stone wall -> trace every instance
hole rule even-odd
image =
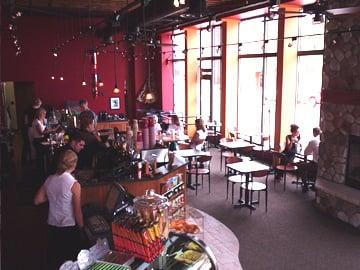
[[[323,84],[320,126],[323,132],[323,136],[320,151],[316,198],[316,204],[318,208],[343,221],[349,223],[353,226],[360,228],[360,190],[349,187],[345,185],[345,179],[348,148],[348,134],[356,135],[360,136],[360,104],[351,99],[353,96],[360,97],[360,14],[331,17],[326,24],[323,75]],[[328,0],[329,8],[335,8],[360,6],[360,1],[350,0],[337,1],[333,0]]]

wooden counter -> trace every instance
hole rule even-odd
[[[163,194],[167,191],[165,185],[169,179],[175,176],[179,175],[183,183],[181,192],[183,193],[184,197],[184,203],[187,204],[186,179],[186,165],[184,165],[171,170],[167,170],[164,166],[159,168],[156,170],[163,173],[156,177],[152,178],[136,180],[125,180],[117,182],[122,186],[130,193],[135,196],[139,196],[144,195],[147,189],[154,189],[157,194]],[[106,197],[113,182],[102,182],[95,184],[82,186],[81,193],[82,191],[81,197],[82,205],[90,203],[95,203],[103,207],[105,204]]]
[[[128,121],[126,120],[120,120],[118,121],[111,121],[97,122],[96,126],[97,130],[106,129],[113,129],[116,127],[119,131],[126,132],[128,124]]]

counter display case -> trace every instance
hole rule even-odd
[[[143,261],[125,253],[113,251],[107,251],[101,258],[93,260],[88,266],[81,269],[121,269],[144,270],[158,269],[167,270],[195,270],[199,269],[204,270],[217,270],[218,268],[215,256],[210,248],[203,241],[191,236],[184,234],[173,233],[171,232],[164,246],[164,249],[160,256],[149,263]]]

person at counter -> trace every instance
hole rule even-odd
[[[47,128],[46,125],[47,120],[46,119],[46,110],[43,108],[39,108],[36,112],[35,118],[34,119],[32,123],[31,132],[33,145],[35,149],[36,153],[36,160],[37,168],[40,172],[44,172],[44,157],[43,159],[44,152],[44,148],[42,144],[41,143],[44,139],[46,135],[57,130],[59,126],[57,126],[53,128]]]
[[[75,131],[70,135],[70,139],[68,143],[57,150],[53,159],[53,164],[50,172],[51,174],[56,172],[57,165],[59,161],[61,154],[68,150],[72,150],[77,156],[83,149],[85,145],[85,140],[79,131]]]
[[[77,181],[71,174],[75,169],[77,162],[77,156],[72,150],[67,150],[61,154],[57,168],[56,173],[48,177],[45,182],[37,192],[34,199],[34,204],[38,205],[49,201],[49,209],[47,222],[48,226],[48,250],[47,259],[48,265],[47,270],[58,269],[63,261],[76,259],[77,252],[80,250],[80,233],[84,227],[83,216],[81,208],[81,189],[80,185]]]
[[[80,120],[80,133],[85,142],[85,145],[83,149],[79,154],[78,169],[88,169],[92,168],[94,158],[97,153],[103,150],[110,145],[102,143],[98,131],[96,130],[94,120],[90,117],[81,117]]]
[[[207,135],[207,131],[204,125],[203,119],[199,118],[195,120],[196,132],[194,136],[192,137],[191,142],[191,147],[195,149],[196,150],[200,151],[203,149]]]
[[[91,110],[88,105],[88,101],[84,99],[81,99],[79,102],[80,112],[81,110],[80,117],[81,118],[82,118],[82,114],[86,114],[88,117],[92,115],[93,120],[94,120],[96,126],[97,120],[97,116],[94,111]]]

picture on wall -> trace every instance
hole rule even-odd
[[[113,97],[111,98],[110,99],[110,108],[113,109],[120,109],[120,98],[118,97]]]

